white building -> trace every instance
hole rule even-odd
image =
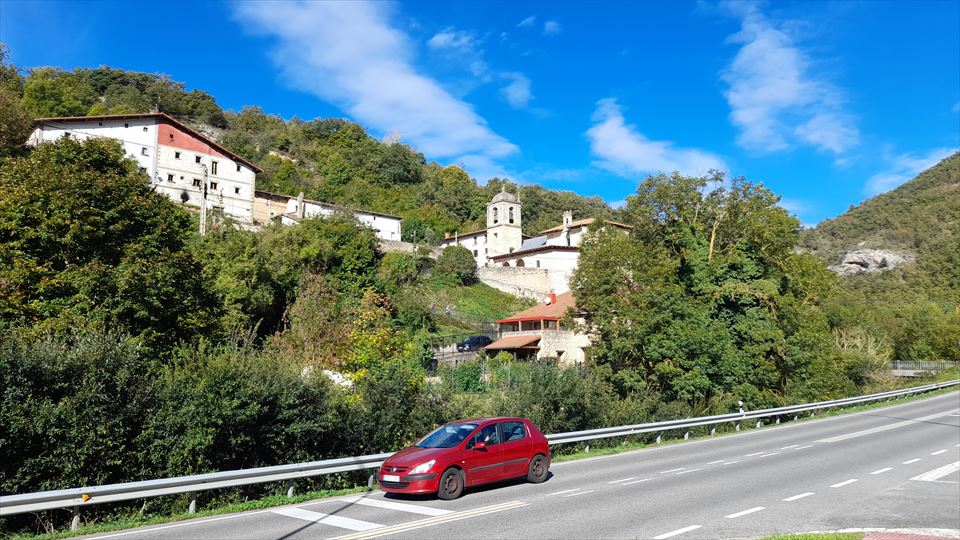
[[[584,320],[578,313],[575,300],[570,291],[559,295],[551,293],[544,303],[514,314],[497,322],[499,327],[499,339],[483,348],[493,355],[502,351],[512,354],[515,360],[528,360],[550,358],[556,358],[561,365],[583,365],[588,362],[591,343],[589,336],[578,332],[577,325],[583,324]],[[568,315],[572,318],[573,326],[568,326]]]
[[[257,191],[257,199],[269,199],[286,198],[285,211],[279,217],[281,223],[287,225],[293,225],[306,218],[315,217],[327,217],[339,212],[351,213],[362,225],[372,228],[380,240],[401,241],[401,226],[402,218],[387,214],[349,208],[313,200],[304,199],[302,191],[297,197],[286,196]]]
[[[521,211],[521,206],[516,195],[503,191],[495,195],[486,208],[487,228],[466,233],[460,233],[448,234],[440,244],[441,248],[456,245],[462,246],[471,251],[477,262],[477,267],[483,267],[487,265],[491,257],[504,254],[508,254],[520,249],[524,238],[521,231],[522,218]]]
[[[260,170],[257,166],[232,152],[194,129],[163,113],[77,117],[48,118],[38,119],[28,143],[33,145],[66,137],[82,140],[99,137],[115,139],[121,143],[127,155],[139,163],[140,169],[148,175],[155,190],[182,204],[199,208],[205,193],[208,208],[222,213],[245,225],[253,225],[255,177]]]

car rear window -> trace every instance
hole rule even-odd
[[[526,430],[523,423],[518,421],[513,421],[511,422],[505,422],[501,424],[501,429],[504,442],[509,442],[521,440],[526,437]]]
[[[500,443],[500,438],[499,440],[496,424],[489,424],[481,429],[474,437],[471,446],[475,446],[479,442],[485,442],[487,446],[495,445]]]
[[[442,426],[433,432],[421,439],[415,446],[423,448],[452,448],[461,442],[473,432],[476,428],[478,424],[457,424],[453,423]]]

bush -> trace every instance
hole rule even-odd
[[[439,279],[461,285],[469,285],[477,282],[476,272],[477,268],[476,264],[476,260],[470,251],[462,246],[449,246],[443,250],[437,259],[433,269],[434,275]]]

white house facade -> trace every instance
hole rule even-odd
[[[349,213],[362,225],[373,229],[376,235],[381,240],[394,241],[401,241],[401,226],[402,218],[387,214],[349,208],[319,201],[304,198],[302,192],[296,197],[261,191],[257,191],[255,197],[255,219],[258,224],[265,224],[269,222],[278,220],[285,225],[295,225],[305,218],[316,217],[328,217],[338,212]]]
[[[67,137],[82,140],[93,138],[110,138],[120,142],[126,154],[137,162],[141,171],[148,175],[155,190],[184,205],[199,208],[205,196],[208,209],[219,211],[242,224],[249,226],[253,224],[255,177],[260,170],[256,165],[235,154],[199,132],[163,113],[78,117],[46,118],[37,120],[28,143],[34,145]]]

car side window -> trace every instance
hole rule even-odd
[[[479,442],[485,442],[488,447],[499,443],[500,441],[498,435],[496,424],[491,424],[482,428],[474,437],[470,446],[474,446]]]
[[[505,422],[501,424],[501,427],[503,442],[510,442],[522,440],[526,437],[526,431],[523,423],[514,421],[515,422]]]

